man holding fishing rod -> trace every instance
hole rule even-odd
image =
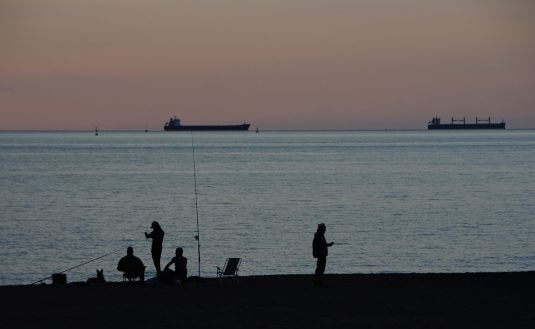
[[[326,264],[326,260],[328,253],[328,247],[330,247],[335,243],[333,242],[327,243],[325,238],[326,226],[324,223],[318,225],[317,231],[314,235],[313,244],[313,257],[317,259],[317,263],[314,280],[314,284],[319,286],[323,285],[323,278],[325,270]]]

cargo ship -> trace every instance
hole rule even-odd
[[[440,117],[433,117],[432,121],[428,122],[428,130],[443,129],[467,129],[471,130],[476,129],[505,129],[505,123],[502,119],[502,123],[492,123],[490,117],[487,119],[480,119],[476,117],[475,123],[466,123],[466,118],[460,119],[451,118],[451,123],[441,123]]]
[[[165,123],[164,128],[165,131],[246,131],[250,128],[250,124],[246,123],[235,125],[182,125],[180,119],[173,117],[169,121]]]

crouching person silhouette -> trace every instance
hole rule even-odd
[[[167,283],[174,283],[176,279],[181,283],[185,282],[187,278],[187,258],[183,257],[183,249],[179,247],[176,250],[176,254],[165,267],[163,273],[163,281]],[[175,266],[175,271],[173,271],[169,268],[173,263]]]
[[[127,247],[127,255],[121,258],[117,266],[117,270],[123,272],[125,278],[131,281],[139,277],[142,283],[144,279],[145,266],[139,257],[134,256],[134,252],[132,247]]]
[[[313,257],[317,258],[317,262],[314,279],[314,283],[317,285],[323,285],[323,280],[326,264],[328,253],[328,247],[331,247],[335,242],[327,243],[325,237],[326,227],[324,223],[318,225],[317,231],[314,235],[313,244]]]

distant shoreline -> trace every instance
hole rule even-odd
[[[260,129],[259,132],[412,132],[429,131],[425,128],[417,129],[394,129],[387,128],[383,129],[268,129],[264,130]],[[11,133],[15,132],[20,133],[76,133],[81,132],[94,133],[94,130],[89,129],[87,130],[0,130],[0,133]],[[116,133],[125,132],[123,133],[152,133],[156,132],[170,134],[190,133],[190,131],[174,132],[165,132],[163,129],[159,130],[149,130],[146,132],[142,129],[138,130],[109,130],[99,129],[99,133],[109,132]],[[508,128],[504,131],[528,131],[535,130],[535,128]],[[208,131],[201,131],[200,133],[234,133],[232,132]],[[256,133],[252,129],[245,132],[237,132],[240,133]],[[453,130],[454,132],[475,131],[473,130]],[[487,130],[475,130],[479,132],[490,132]],[[193,132],[198,133],[200,132]]]

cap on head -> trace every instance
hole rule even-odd
[[[132,247],[130,245],[127,249],[127,254],[129,255],[133,255],[134,252]]]
[[[151,228],[158,230],[161,230],[161,227],[157,221],[153,221],[151,225]]]

